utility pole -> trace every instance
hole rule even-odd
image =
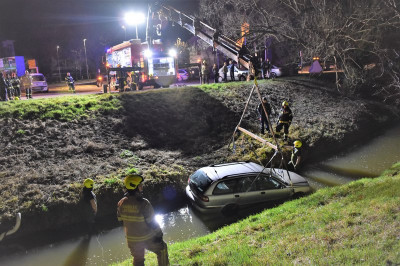
[[[88,39],[83,39],[84,44],[84,48],[85,56],[86,65],[87,79],[89,79],[88,65],[87,60],[86,45],[86,40]]]
[[[60,47],[58,44],[56,48],[57,48],[57,61],[59,76],[59,80],[61,83],[61,75],[60,70],[59,59],[59,55],[58,51]]]

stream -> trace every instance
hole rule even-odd
[[[123,228],[121,226],[101,232],[92,236],[81,236],[31,249],[24,249],[24,244],[19,247],[20,251],[9,255],[0,253],[0,265],[41,265],[107,265],[111,263],[131,258],[126,242]],[[382,171],[390,167],[394,163],[400,161],[400,126],[388,130],[365,145],[356,148],[352,151],[334,156],[322,162],[307,166],[301,173],[309,182],[313,189],[317,190],[324,187],[341,185],[358,179],[362,177],[375,177],[380,175]],[[200,216],[185,204],[177,210],[166,213],[158,213],[156,217],[164,233],[164,240],[169,244],[208,234],[223,226],[236,221],[238,217],[231,219],[224,217],[210,217]],[[249,212],[240,214],[240,219],[258,210],[249,210]],[[29,242],[30,238],[23,240]]]

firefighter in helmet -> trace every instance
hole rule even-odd
[[[264,124],[266,129],[269,134],[270,132],[267,116],[270,116],[271,112],[271,107],[266,97],[263,97],[262,99],[262,103],[261,103],[258,105],[257,110],[259,114],[259,119],[261,123],[261,134],[263,134],[265,133],[264,128]],[[267,113],[267,115],[265,114]]]
[[[69,88],[69,91],[73,91],[71,92],[75,93],[75,84],[74,84],[75,82],[73,78],[70,73],[71,72],[68,72],[66,78],[65,76],[65,81],[66,81]]]
[[[292,112],[287,101],[283,101],[282,103],[282,107],[280,111],[276,128],[276,137],[280,137],[280,132],[282,129],[283,127],[284,131],[284,140],[287,140],[288,138],[289,128],[292,122],[293,116]]]
[[[302,147],[302,143],[300,140],[296,140],[293,144],[293,148],[291,156],[291,160],[289,163],[289,167],[293,170],[295,171],[298,170],[300,164],[302,159],[302,153],[301,149]]]
[[[150,202],[142,196],[144,178],[139,175],[135,175],[131,174],[126,177],[124,181],[127,192],[122,199],[118,202],[117,213],[118,220],[123,222],[124,227],[129,248],[133,257],[133,265],[144,265],[144,260],[145,249],[152,251],[157,255],[158,265],[169,265],[167,245],[163,240],[163,233],[155,218],[154,210]]]
[[[86,220],[88,228],[88,232],[91,233],[94,228],[95,216],[96,218],[97,212],[97,201],[96,196],[93,191],[94,183],[93,179],[88,178],[84,180],[83,184],[84,186],[82,192],[82,198],[84,206],[84,216]]]

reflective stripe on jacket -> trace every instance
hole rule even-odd
[[[148,225],[154,220],[154,211],[150,203],[147,199],[137,198],[134,196],[129,196],[121,199],[118,204],[117,215],[119,221],[123,221],[128,242],[139,242],[148,240],[155,236],[155,230]]]

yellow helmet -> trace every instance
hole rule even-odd
[[[293,141],[295,142],[293,143],[295,148],[300,148],[302,146],[302,142],[299,140],[295,140],[297,141]]]
[[[282,104],[283,107],[286,106],[290,105],[289,104],[287,101],[283,101]]]
[[[88,178],[84,180],[84,186],[87,188],[93,188],[94,182],[92,179]]]
[[[124,181],[125,185],[126,188],[130,190],[135,190],[143,181],[144,180],[142,176],[138,175],[127,175]]]

